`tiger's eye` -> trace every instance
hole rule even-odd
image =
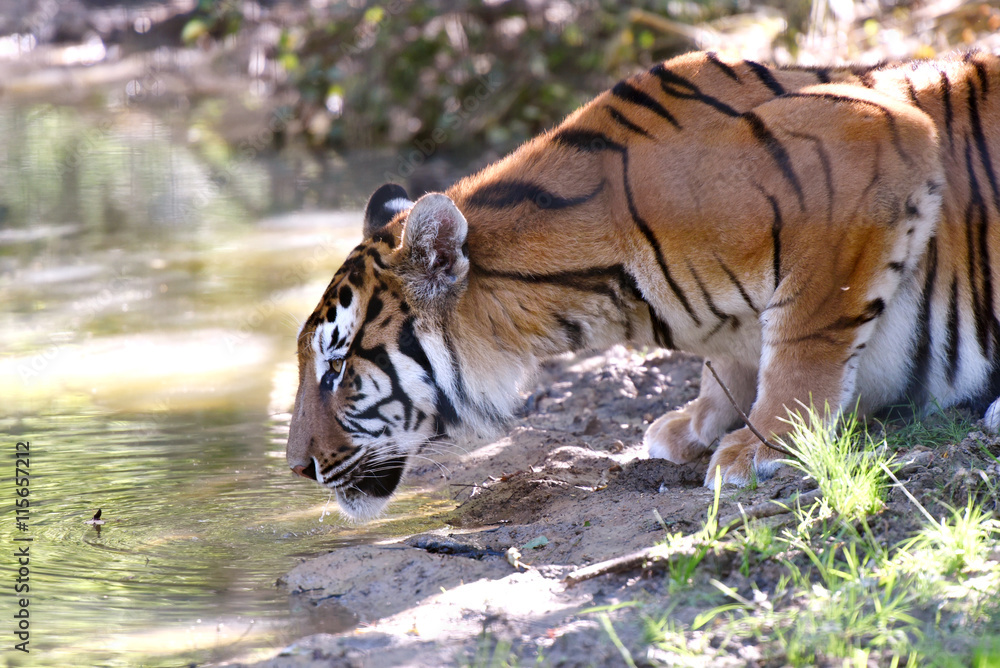
[[[339,375],[343,367],[344,363],[344,358],[334,359],[329,361],[329,367],[331,371],[335,374]]]

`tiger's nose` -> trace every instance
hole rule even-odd
[[[317,477],[315,465],[315,461],[311,459],[307,466],[299,465],[292,467],[292,471],[296,474],[305,478],[317,481]]]

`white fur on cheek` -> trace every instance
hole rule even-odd
[[[356,298],[348,308],[338,305],[336,318],[334,322],[326,322],[317,327],[312,343],[317,377],[317,382],[321,381],[328,367],[328,360],[332,358],[344,357],[349,346],[354,337],[358,310]],[[342,345],[337,345],[340,340],[344,341]]]

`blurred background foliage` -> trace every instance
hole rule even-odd
[[[967,3],[961,0],[639,0],[633,2],[546,0],[308,0],[173,0],[132,4],[113,0],[0,0],[0,72],[8,101],[20,97],[121,108],[151,107],[208,160],[220,161],[290,146],[307,151],[394,151],[398,158],[392,174],[405,179],[415,171],[426,173],[440,155],[473,163],[492,159],[547,128],[618,79],[677,54],[697,48],[775,63],[837,63],[932,57],[955,48],[1000,48],[1000,0]]]
[[[451,151],[492,149],[501,153],[550,126],[615,81],[653,63],[696,48],[779,62],[829,62],[931,56],[954,47],[992,40],[1000,27],[1000,11],[996,4],[960,2],[813,0],[636,0],[630,4],[605,0],[432,0],[428,2],[318,3],[301,24],[283,27],[269,53],[298,95],[293,112],[309,142],[339,149],[386,146],[427,148],[447,143]],[[240,29],[240,13],[234,2],[203,0],[199,8],[214,34]]]

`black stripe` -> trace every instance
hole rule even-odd
[[[324,477],[334,469],[356,454],[361,446],[355,446],[345,453],[339,458],[321,469],[319,473]],[[350,434],[351,430],[339,418],[335,416],[335,420],[345,433]],[[352,472],[353,468],[349,468],[339,474],[338,478]],[[326,482],[332,482],[336,478]]]
[[[623,286],[629,286],[629,279],[624,277],[627,273],[622,265],[615,265],[577,270],[570,270],[545,274],[520,273],[489,269],[473,263],[472,268],[475,273],[481,276],[532,284],[546,284],[601,295],[608,298],[626,316],[626,329],[628,334],[631,324],[628,318],[628,306],[623,299],[623,295],[614,289],[613,283]]]
[[[380,413],[384,406],[397,402],[402,405],[407,421],[413,411],[413,404],[412,399],[402,386],[399,379],[398,373],[387,350],[384,345],[380,344],[367,349],[357,342],[363,338],[364,325],[355,338],[355,342],[352,346],[353,353],[357,358],[366,360],[378,367],[381,372],[387,377],[390,383],[390,389],[387,395],[362,412],[352,414],[346,417],[352,420],[371,419],[380,419],[387,424],[391,421]],[[369,378],[378,390],[379,386],[374,378]],[[366,320],[365,326],[371,322]]]
[[[666,68],[661,63],[650,69],[650,74],[656,76],[660,81],[661,88],[665,94],[681,99],[696,100],[708,105],[726,115],[736,117],[740,115],[734,108],[716,98],[702,93],[696,85]]]
[[[403,354],[411,358],[422,368],[425,373],[425,380],[436,385],[435,375],[431,364],[422,345],[417,336],[414,326],[414,318],[411,317],[404,320],[401,326],[397,340],[398,349]]]
[[[660,270],[675,296],[696,325],[701,326],[701,321],[693,310],[686,296],[670,273],[658,241],[647,223],[638,212],[628,177],[629,157],[627,149],[622,145],[614,142],[601,133],[585,130],[574,130],[569,129],[556,132],[552,137],[553,142],[563,144],[587,152],[606,150],[614,150],[620,153],[623,165],[622,173],[623,187],[630,216],[653,250]]]
[[[688,261],[687,266],[695,281],[702,295],[704,300],[710,311],[715,317],[722,321],[728,321],[732,316],[721,311],[717,308],[706,287],[690,261]]]
[[[905,263],[901,262],[894,261],[887,264],[888,268],[892,271],[898,273],[902,273],[905,269]]]
[[[577,352],[585,347],[584,334],[581,324],[577,321],[571,320],[560,315],[555,315],[555,318],[564,332],[569,343],[570,351]]]
[[[642,294],[634,277],[621,264],[577,270],[570,270],[545,274],[518,273],[489,269],[473,263],[473,271],[482,276],[533,284],[547,284],[602,295],[610,299],[625,317],[626,339],[632,339],[632,331],[629,313],[630,306],[623,299],[627,293],[637,302],[644,304],[649,310],[654,338],[657,344],[667,348],[674,348],[670,327],[658,317],[654,309]],[[612,285],[617,285],[622,292],[616,291]]]
[[[986,226],[986,210],[972,161],[970,144],[966,141],[966,166],[970,182],[971,197],[965,213],[968,272],[968,277],[977,338],[982,355],[987,358],[988,342],[992,304],[984,303],[980,295],[979,282],[976,275],[978,267],[982,267],[982,274],[989,274],[989,267],[984,263],[982,258],[977,262],[973,226],[981,228]]]
[[[576,270],[569,270],[544,274],[537,274],[496,270],[487,268],[473,262],[472,269],[478,274],[486,277],[517,281],[526,283],[555,285],[585,292],[590,292],[604,295],[610,298],[618,298],[619,296],[608,283],[609,279],[619,280],[619,273],[625,270],[622,265],[614,265]]]
[[[923,111],[924,110],[919,101],[915,87],[908,75],[904,77],[907,84],[907,90],[908,96],[912,104],[917,108]]]
[[[799,180],[792,167],[790,159],[785,149],[756,114],[752,112],[747,112],[741,116],[748,124],[756,140],[761,143],[776,163],[784,176],[789,182],[795,191],[802,211],[805,210],[804,194]]]
[[[958,345],[960,332],[959,327],[957,303],[958,287],[956,275],[952,281],[947,316],[947,336],[945,347],[947,363],[946,376],[949,385],[953,385],[958,371],[959,357]]]
[[[563,145],[584,152],[599,152],[607,150],[613,150],[621,152],[626,150],[623,145],[613,141],[604,134],[594,131],[571,128],[558,130],[550,137],[553,143]]]
[[[707,52],[705,55],[708,61],[714,65],[728,77],[736,82],[740,82],[738,73],[731,67],[720,60],[715,52]]]
[[[390,230],[384,230],[374,234],[371,239],[374,242],[379,242],[387,244],[391,249],[395,249],[396,243],[396,237]]]
[[[843,342],[830,334],[836,332],[856,329],[880,316],[884,311],[885,305],[883,300],[876,298],[866,305],[864,312],[856,316],[844,316],[812,333],[786,340],[786,342],[801,342],[809,340],[821,340],[836,345],[842,345]]]
[[[979,111],[979,106],[974,86],[970,82],[968,94],[968,106],[972,133],[980,160],[990,186],[993,197],[993,203],[996,210],[1000,213],[1000,190],[989,151],[989,147],[984,134]]]
[[[953,112],[951,96],[951,88],[950,81],[945,71],[940,70],[940,79],[942,87],[942,94],[945,116],[945,123],[949,144],[953,145]]]
[[[556,210],[574,207],[586,203],[597,195],[604,187],[603,181],[590,193],[575,197],[564,197],[557,195],[534,183],[517,180],[504,180],[487,184],[479,188],[470,195],[467,201],[470,205],[488,208],[501,209],[512,207],[528,201],[543,210]]]
[[[907,391],[908,398],[920,404],[925,403],[928,397],[928,385],[931,366],[931,310],[936,283],[938,254],[936,237],[932,237],[928,243],[927,258],[928,267],[923,286],[921,303],[918,319],[919,330],[916,347],[914,353],[914,365],[911,371],[910,380]]]
[[[385,426],[377,430],[369,430],[363,427],[349,418],[342,419],[335,417],[337,423],[345,433],[355,437],[358,435],[364,435],[372,438],[376,438],[382,435],[385,430]],[[325,468],[323,472],[324,474],[336,466],[336,463],[333,466]],[[348,473],[348,471],[344,471],[341,475]]]
[[[730,322],[732,323],[732,328],[734,331],[739,328],[740,322],[735,316],[731,316],[724,320],[720,320],[707,334],[703,336],[701,340],[703,344],[707,342],[726,326],[726,324]]]
[[[885,311],[885,302],[880,298],[876,298],[867,304],[864,311],[859,315],[850,317],[846,316],[842,316],[832,323],[822,328],[826,331],[835,331],[851,329],[855,329],[876,319]]]
[[[816,77],[818,83],[823,84],[831,83],[831,68],[824,66],[785,65],[782,65],[775,68],[780,71],[802,72],[810,74]]]
[[[808,334],[789,338],[783,338],[776,341],[776,343],[785,344],[822,341],[834,347],[838,348],[842,347],[844,343],[841,337],[837,337],[821,331]]]
[[[775,197],[765,192],[761,191],[771,205],[773,216],[771,231],[773,251],[773,261],[774,289],[777,290],[781,280],[781,241],[780,234],[783,223],[779,205]]]
[[[786,92],[782,85],[776,79],[768,68],[754,61],[748,60],[743,61],[763,83],[776,95],[781,95]]]
[[[793,98],[814,98],[825,99],[837,102],[865,105],[876,109],[883,114],[891,132],[891,140],[896,150],[903,159],[908,163],[913,162],[903,148],[899,135],[894,114],[886,107],[880,104],[864,99],[843,95],[828,93],[790,93],[784,97]]]
[[[671,330],[668,324],[658,316],[654,308],[650,304],[649,312],[654,340],[658,345],[666,349],[672,350],[676,349]]]
[[[856,217],[872,191],[881,181],[881,174],[878,167],[881,163],[881,146],[875,143],[874,147],[875,151],[874,164],[876,168],[872,170],[872,174],[868,184],[865,187],[860,195],[857,199],[858,203],[851,217]],[[909,229],[912,231],[912,227]]]
[[[479,414],[497,426],[502,426],[506,424],[508,419],[506,415],[499,411],[493,403],[480,401],[471,401],[467,389],[459,356],[451,334],[451,317],[447,312],[444,316],[444,323],[442,327],[444,344],[450,359],[458,401],[463,406],[473,406]]]
[[[338,293],[338,300],[341,307],[346,308],[350,306],[353,296],[353,292],[348,285],[342,285]]]
[[[978,229],[979,233],[979,243],[980,267],[983,277],[983,314],[987,321],[988,340],[992,350],[992,355],[987,354],[987,359],[995,358],[1000,350],[1000,322],[994,309],[994,302],[988,228],[988,217],[984,208],[981,212],[981,223]]]
[[[381,313],[383,308],[383,302],[378,296],[372,296],[370,299],[367,307],[364,321],[367,323],[374,321]],[[359,334],[356,338],[360,337],[360,332]]]
[[[634,276],[622,268],[619,281],[621,286],[628,289],[636,300],[646,305],[650,316],[651,326],[654,341],[661,347],[669,349],[675,349],[672,332],[668,324],[660,318],[655,310],[642,293]]]
[[[811,135],[802,133],[792,132],[792,136],[812,142],[820,161],[824,176],[825,185],[828,193],[827,212],[827,220],[832,222],[835,199],[832,171],[832,167],[828,155],[822,142],[818,137]]]
[[[387,265],[386,265],[384,260],[381,254],[377,249],[369,247],[365,250],[365,254],[372,258],[375,265],[380,268],[385,269]]]
[[[680,129],[681,127],[674,116],[658,102],[644,92],[632,86],[625,81],[621,81],[610,90],[612,94],[620,99],[645,108],[652,111],[672,124],[675,128]]]
[[[981,96],[984,101],[988,93],[988,77],[985,65],[975,57],[980,53],[976,50],[970,50],[963,55],[963,61],[967,64],[972,65],[975,69],[982,91]]]
[[[631,121],[615,108],[608,106],[605,107],[613,120],[630,131],[645,137],[649,138],[650,134],[645,130]]]
[[[751,309],[755,313],[759,314],[759,310],[754,304],[752,300],[742,284],[734,273],[723,261],[716,253],[715,258],[724,272],[736,288],[744,301]]]
[[[654,251],[658,265],[664,277],[675,296],[680,302],[682,306],[697,326],[701,326],[701,321],[692,308],[684,292],[672,277],[667,265],[660,245],[648,224],[640,215],[635,204],[628,177],[628,151],[622,151],[623,171],[623,186],[630,215]]]

